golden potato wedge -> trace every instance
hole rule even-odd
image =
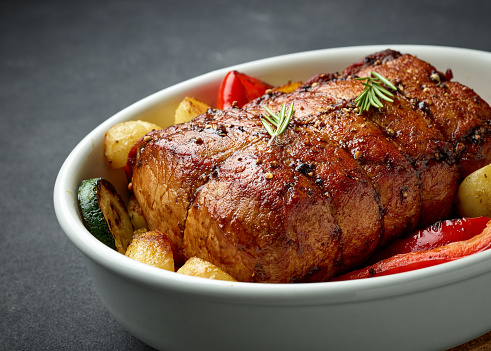
[[[133,235],[133,239],[138,236],[147,232],[148,232],[148,229],[146,228],[139,228],[141,229],[134,230]]]
[[[273,88],[273,91],[279,91],[283,92],[288,93],[292,92],[302,85],[302,82],[300,81],[296,82],[289,82],[286,84]]]
[[[211,106],[199,100],[192,97],[185,97],[180,103],[177,108],[175,112],[175,124],[183,123],[187,122],[196,117],[206,112]]]
[[[488,165],[479,169],[467,176],[462,182],[459,187],[457,195],[457,207],[459,215],[465,217],[477,217],[482,216],[491,217],[491,165]]]
[[[170,271],[174,271],[174,261],[170,241],[166,235],[158,231],[150,231],[141,234],[134,237],[127,249],[125,255],[135,260],[152,266]]]
[[[106,159],[113,169],[117,169],[125,166],[126,164],[128,154],[133,145],[146,134],[154,130],[163,129],[155,124],[139,120],[134,121],[127,121],[119,123],[113,126],[105,133],[104,146],[104,151]]]
[[[186,275],[199,277],[218,280],[232,281],[236,281],[235,279],[216,266],[209,262],[205,260],[201,259],[197,257],[192,257],[188,259],[182,267],[178,269],[177,273]]]
[[[131,221],[133,225],[134,230],[136,230],[147,227],[147,224],[140,207],[137,201],[135,196],[133,194],[129,197],[128,201],[127,206],[129,216]]]

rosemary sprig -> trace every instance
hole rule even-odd
[[[292,102],[287,112],[286,105],[284,102],[279,113],[277,115],[266,106],[263,107],[267,113],[263,116],[261,116],[261,121],[267,132],[272,136],[267,145],[270,146],[275,138],[285,131],[288,125],[294,112],[293,108],[295,104]],[[276,127],[274,130],[273,126]]]
[[[373,107],[378,108],[384,107],[380,99],[390,102],[394,101],[390,98],[395,95],[380,85],[383,83],[388,87],[393,90],[397,90],[397,88],[386,78],[380,74],[374,71],[370,71],[369,76],[365,77],[356,78],[356,80],[363,81],[360,83],[364,85],[364,89],[362,93],[354,100],[357,103],[356,106],[359,107],[359,114],[363,114],[363,111],[368,111],[371,106],[375,106]]]

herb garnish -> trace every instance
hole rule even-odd
[[[380,74],[374,71],[370,71],[369,76],[365,77],[356,78],[356,80],[362,81],[361,83],[365,87],[362,93],[354,100],[357,104],[356,106],[360,108],[359,114],[363,114],[363,111],[368,111],[371,106],[378,108],[384,107],[380,99],[390,102],[394,101],[390,98],[395,95],[380,85],[382,82],[391,89],[396,90],[398,89],[386,78]]]
[[[284,132],[290,121],[292,116],[295,112],[293,109],[294,103],[292,102],[287,112],[286,109],[286,105],[284,102],[278,115],[271,111],[267,106],[262,107],[266,110],[267,114],[261,117],[261,121],[267,132],[272,136],[268,143],[268,147],[273,143],[274,138]],[[272,129],[274,125],[277,129]]]

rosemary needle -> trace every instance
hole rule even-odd
[[[394,91],[398,89],[386,78],[380,74],[374,71],[370,71],[369,76],[365,77],[355,78],[358,80],[364,85],[364,89],[362,93],[354,100],[356,102],[356,106],[360,108],[359,114],[369,110],[372,105],[376,108],[384,107],[381,100],[392,102],[394,101],[390,98],[395,95],[381,85],[382,83]]]
[[[261,116],[261,121],[266,130],[271,136],[271,138],[268,143],[268,146],[270,146],[275,138],[284,132],[288,125],[295,111],[293,110],[294,105],[293,101],[287,111],[285,102],[283,103],[279,113],[277,115],[266,106],[263,107],[267,113]]]

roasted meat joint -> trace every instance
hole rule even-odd
[[[259,97],[221,110],[210,108],[190,121],[150,132],[136,143],[129,154],[126,172],[132,191],[149,231],[164,233],[169,238],[176,267],[192,257],[197,257],[214,265],[238,281],[280,283],[325,281],[358,267],[378,249],[396,239],[449,217],[452,213],[459,184],[467,175],[491,162],[491,107],[471,89],[454,81],[451,70],[440,72],[435,67],[413,55],[387,50],[369,55],[340,72],[319,74],[299,84],[291,91],[268,89]],[[377,102],[367,93],[363,102],[358,97],[363,94],[371,77],[383,77],[387,83],[379,80],[375,91],[383,100]],[[284,126],[280,133],[274,136],[266,126],[268,119]]]

